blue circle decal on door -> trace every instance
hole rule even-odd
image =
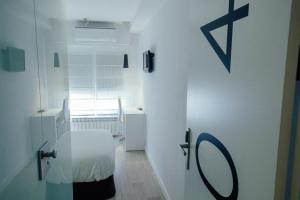
[[[198,137],[196,144],[196,150],[195,148],[196,153],[196,157],[197,167],[201,177],[204,183],[213,196],[218,200],[237,200],[239,187],[238,182],[238,178],[236,169],[234,163],[230,154],[224,145],[216,138],[210,134],[206,133],[201,133]],[[201,143],[201,142],[206,141],[212,144],[220,150],[220,151],[226,159],[230,167],[232,175],[233,181],[233,186],[231,194],[227,197],[225,197],[218,193],[214,188],[209,182],[205,176],[202,170],[200,165],[198,151],[199,153],[199,147]]]

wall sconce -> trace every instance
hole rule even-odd
[[[54,67],[59,68],[60,66],[59,55],[56,51],[54,54]]]
[[[123,64],[123,68],[129,68],[128,59],[128,54],[124,54]]]
[[[2,50],[2,64],[3,64],[2,68],[7,71],[10,72],[24,72],[25,70],[25,51],[22,49],[20,49],[12,47],[7,47],[6,49]]]

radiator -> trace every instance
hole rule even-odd
[[[118,135],[122,135],[123,131],[123,123],[117,118],[111,118],[89,117],[80,118],[76,117],[71,119],[71,130],[73,131],[84,130],[88,130],[93,129],[93,130],[97,129],[108,130],[114,136]]]

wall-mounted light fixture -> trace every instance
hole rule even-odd
[[[124,54],[123,63],[123,68],[129,68],[128,59],[128,54]]]
[[[56,51],[54,54],[54,67],[59,68],[60,66],[59,55]]]
[[[2,60],[2,68],[7,71],[10,72],[21,72],[25,71],[25,51],[22,49],[20,49],[12,47],[7,47],[6,49],[2,50],[1,54]]]

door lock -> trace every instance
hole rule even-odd
[[[180,146],[183,152],[184,156],[188,155],[187,154],[186,150],[184,150],[189,148],[189,145],[187,144],[181,144],[178,146]]]

